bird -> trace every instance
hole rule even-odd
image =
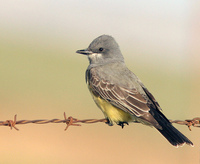
[[[172,145],[177,147],[182,146],[186,143],[187,144],[193,146],[193,144],[190,140],[174,127],[163,113],[161,108],[159,104],[154,97],[135,74],[127,68],[122,54],[118,44],[112,36],[104,34],[98,37],[91,42],[88,48],[75,51],[77,53],[82,54],[87,56],[89,60],[89,65],[86,71],[85,76],[86,81],[89,90],[96,105],[100,108],[104,115],[107,121],[106,123],[110,126],[117,124],[123,128],[125,125],[129,125],[130,122],[141,123],[148,126],[153,127],[159,131]]]

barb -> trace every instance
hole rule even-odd
[[[27,124],[31,123],[38,124],[57,123],[66,123],[67,125],[65,129],[63,130],[67,130],[69,127],[70,126],[80,126],[82,125],[77,123],[84,123],[89,124],[101,122],[107,123],[107,119],[87,119],[81,120],[71,117],[71,116],[67,118],[65,112],[64,113],[64,118],[63,120],[57,119],[53,119],[49,120],[45,119],[37,120],[21,120],[17,121],[17,115],[14,116],[14,120],[12,120],[0,121],[0,126],[8,126],[12,129],[13,128],[17,130],[20,130],[15,126],[18,124]],[[175,123],[180,125],[184,125],[188,126],[188,127],[191,132],[191,126],[196,127],[200,127],[200,117],[196,117],[196,118],[184,120],[185,121],[177,120],[170,120],[171,123]]]
[[[197,118],[189,119],[188,119],[184,121],[178,120],[173,120],[175,121],[171,120],[169,121],[172,123],[176,123],[177,124],[189,126],[188,127],[191,132],[191,126],[196,127],[200,127],[200,117],[195,117]]]

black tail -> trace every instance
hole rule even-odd
[[[186,143],[187,144],[192,146],[193,144],[189,139],[176,129],[162,113],[158,110],[152,109],[154,110],[150,110],[151,115],[152,115],[162,128],[163,129],[158,129],[157,127],[157,129],[172,145],[177,146],[177,147],[182,145]]]

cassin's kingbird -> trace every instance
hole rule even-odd
[[[97,106],[101,109],[107,120],[107,124],[111,126],[114,122],[122,127],[129,122],[136,122],[155,127],[172,145],[176,146],[180,146],[185,143],[190,145],[194,144],[173,126],[161,111],[161,108],[156,100],[139,79],[139,78],[126,67],[123,56],[118,45],[113,37],[106,35],[102,35],[92,41],[92,42],[87,49],[79,50],[76,52],[82,54],[87,55],[90,63],[86,71],[86,80],[88,87],[95,102]]]

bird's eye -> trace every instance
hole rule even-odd
[[[103,51],[104,50],[101,46],[99,49],[99,51]]]

